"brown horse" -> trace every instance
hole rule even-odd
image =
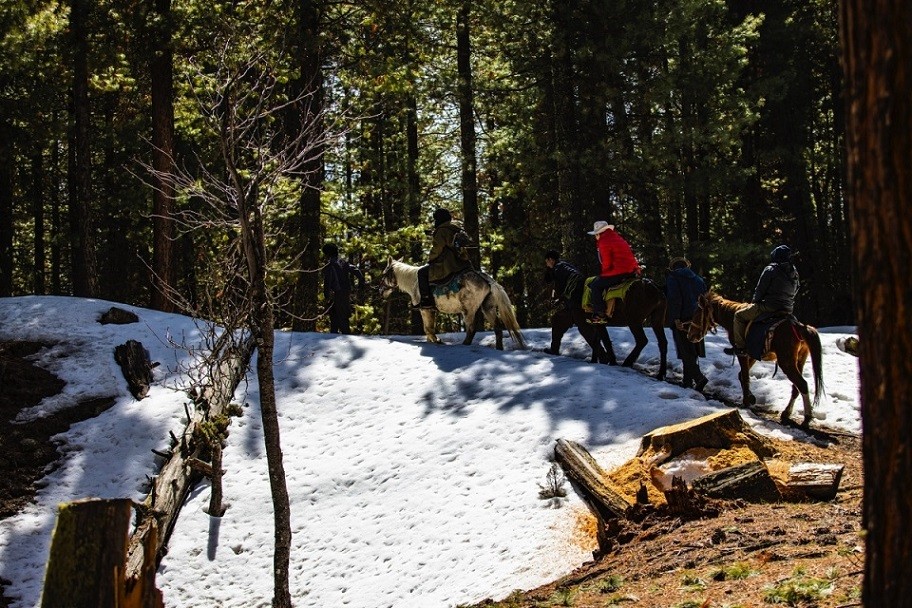
[[[667,347],[668,343],[664,328],[667,303],[664,293],[652,281],[637,279],[629,288],[623,300],[618,302],[608,324],[615,327],[628,327],[635,338],[635,346],[623,362],[623,366],[632,367],[648,342],[644,327],[647,323],[651,326],[656,338],[660,353],[660,367],[656,378],[664,381],[667,368]],[[591,361],[618,365],[609,336],[603,325],[590,324],[587,320],[589,316],[579,303],[569,305],[568,314],[556,314],[552,320],[552,349],[556,353],[562,337],[575,324],[581,335],[592,349]]]
[[[775,327],[767,352],[761,358],[765,361],[775,361],[792,383],[791,399],[779,418],[783,424],[789,421],[795,401],[800,393],[804,406],[804,418],[801,426],[807,428],[813,415],[813,407],[817,407],[824,391],[822,372],[822,349],[819,334],[814,327],[790,319]],[[722,326],[731,338],[733,331],[735,313],[750,304],[729,300],[711,291],[699,298],[697,307],[691,322],[686,323],[689,340],[697,343],[718,324]],[[750,407],[757,402],[749,387],[749,370],[756,360],[748,355],[742,355],[738,357],[740,365],[739,379],[742,387],[744,407]],[[809,397],[809,386],[803,375],[803,369],[809,354],[812,360],[815,393],[813,405]]]

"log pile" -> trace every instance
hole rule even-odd
[[[776,454],[772,442],[754,431],[742,420],[738,411],[733,409],[682,423],[657,429],[644,436],[637,456],[622,468],[624,474],[606,473],[583,446],[573,441],[558,439],[555,449],[555,458],[597,519],[598,556],[611,551],[630,531],[625,531],[627,521],[637,522],[657,511],[682,519],[713,517],[721,511],[720,501],[778,502],[784,500],[831,500],[837,493],[843,465],[800,463],[791,466],[787,480],[775,479],[764,461]],[[695,452],[715,453],[729,451],[745,460],[693,477],[689,484],[679,475],[661,472],[659,466]],[[631,490],[635,476],[639,474],[638,489]],[[655,496],[661,497],[661,503],[650,499]],[[619,490],[619,479],[627,484]]]

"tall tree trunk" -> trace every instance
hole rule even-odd
[[[13,238],[14,232],[13,213],[14,209],[13,192],[13,154],[10,124],[4,121],[0,125],[0,297],[11,296],[13,292]]]
[[[34,226],[33,241],[34,245],[33,252],[34,267],[33,272],[33,293],[40,295],[45,293],[46,287],[45,277],[46,255],[45,241],[46,237],[45,233],[44,192],[43,184],[44,176],[44,170],[42,153],[40,151],[31,156],[31,183],[30,196],[32,203]]]
[[[61,215],[61,208],[60,185],[61,180],[60,165],[60,152],[61,142],[54,140],[51,158],[52,165],[51,192],[50,196],[51,208],[51,231],[49,238],[51,245],[51,293],[55,295],[62,295],[62,253],[60,244],[63,234]]]
[[[474,114],[473,78],[471,64],[470,14],[471,0],[463,0],[458,12],[456,25],[457,43],[458,96],[460,120],[461,170],[461,182],[463,202],[463,214],[466,232],[475,244],[480,244],[477,174],[476,141]],[[480,248],[470,249],[470,257],[475,268],[480,268]]]
[[[862,598],[866,607],[895,607],[912,605],[912,523],[907,515],[912,511],[912,494],[906,489],[912,473],[912,451],[908,448],[912,429],[912,358],[912,295],[909,291],[909,269],[912,265],[912,215],[908,212],[912,195],[912,172],[908,163],[912,153],[912,6],[905,0],[841,0],[842,53],[847,82],[846,107],[848,159],[848,191],[851,211],[854,269],[858,279],[856,310],[859,331],[865,492],[863,524],[865,529],[866,558]]]
[[[322,232],[320,223],[321,207],[320,200],[324,179],[324,165],[322,150],[316,150],[311,160],[303,169],[304,182],[299,204],[299,219],[297,239],[300,255],[301,271],[296,286],[293,328],[297,331],[314,331],[316,327],[318,292],[318,273],[313,272],[319,265],[319,244]],[[294,94],[305,97],[298,123],[299,127],[322,114],[324,101],[324,78],[322,70],[322,49],[320,41],[323,7],[322,0],[301,0],[295,4],[297,25],[297,46],[300,59],[300,75]]]
[[[88,25],[89,3],[85,0],[71,0],[69,21],[72,47],[73,87],[73,124],[74,158],[70,179],[73,183],[72,198],[69,205],[73,295],[83,297],[93,297],[97,295],[97,274],[94,229],[91,208],[92,186],[92,165],[91,161],[89,80],[88,67]]]
[[[259,387],[264,439],[274,513],[274,550],[273,567],[274,585],[273,608],[290,608],[292,604],[289,583],[289,573],[291,538],[290,507],[281,446],[280,429],[278,420],[273,366],[274,340],[274,309],[266,282],[266,249],[263,219],[256,200],[252,198],[239,206],[239,217],[246,260],[251,283],[251,304],[253,316],[253,330],[257,337],[257,361],[256,368]]]
[[[174,142],[173,77],[173,66],[171,12],[171,0],[155,0],[155,10],[160,22],[153,34],[154,44],[151,67],[152,159],[152,166],[157,174],[170,174],[173,170]],[[153,247],[150,307],[154,309],[167,312],[175,311],[174,297],[169,297],[168,292],[176,288],[177,273],[174,243],[175,229],[172,217],[174,210],[174,190],[172,181],[158,176],[152,176],[153,192]]]

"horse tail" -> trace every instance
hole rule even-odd
[[[798,328],[803,340],[808,344],[811,356],[814,379],[815,396],[812,405],[816,408],[819,404],[821,398],[825,393],[825,389],[823,381],[822,348],[819,333],[815,328],[809,325],[798,324]]]
[[[525,349],[526,345],[517,319],[514,312],[513,306],[506,292],[501,285],[492,279],[488,279],[491,291],[490,296],[499,316],[514,342],[521,349]]]

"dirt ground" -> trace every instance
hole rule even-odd
[[[863,539],[861,534],[862,492],[863,487],[860,438],[833,432],[810,437],[796,429],[789,429],[797,441],[774,441],[780,459],[793,462],[844,463],[845,467],[836,498],[827,502],[785,502],[773,504],[753,504],[741,501],[712,501],[709,506],[720,513],[691,521],[656,513],[639,522],[625,525],[619,547],[597,560],[585,564],[567,576],[536,589],[515,592],[506,598],[489,599],[468,608],[540,608],[563,605],[584,608],[627,606],[638,608],[746,608],[776,605],[829,608],[859,606],[863,567]],[[595,520],[587,511],[578,513],[577,542],[586,549],[596,549]]]
[[[859,606],[863,562],[861,525],[862,475],[860,438],[834,433],[810,437],[794,429],[795,442],[775,442],[783,460],[845,464],[837,498],[828,502],[753,504],[738,501],[713,503],[720,514],[688,522],[656,512],[637,523],[627,525],[618,548],[596,561],[589,562],[563,578],[534,590],[513,592],[509,597],[488,599],[474,606],[515,608],[632,606],[638,608],[744,608],[775,605],[829,608]],[[37,483],[54,465],[58,454],[52,437],[76,422],[96,415],[113,404],[113,399],[86,402],[55,416],[24,424],[12,423],[20,410],[62,390],[63,381],[33,365],[27,358],[42,348],[41,344],[16,342],[0,345],[0,519],[16,513],[33,498]],[[577,511],[577,543],[588,549],[595,549],[595,519],[586,511]],[[9,602],[0,593],[0,608]],[[10,582],[0,579],[0,592]]]

